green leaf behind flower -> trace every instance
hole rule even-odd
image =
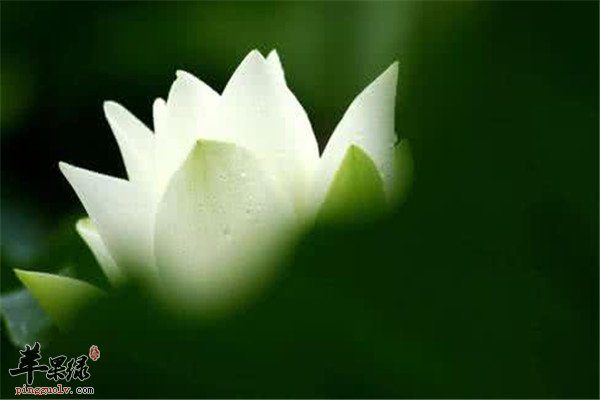
[[[38,303],[27,289],[21,289],[4,294],[0,298],[0,308],[2,317],[6,331],[11,342],[20,347],[26,344],[37,341],[45,344],[49,339],[52,333],[52,323],[50,318],[40,307]]]
[[[59,328],[64,328],[68,327],[79,310],[89,302],[99,298],[104,295],[103,291],[88,283],[80,280],[47,273],[20,270],[14,269],[17,276],[29,290],[40,306],[51,318]]]

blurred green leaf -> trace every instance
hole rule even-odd
[[[47,314],[43,311],[27,289],[23,289],[4,294],[0,298],[0,307],[5,328],[12,343],[18,347],[38,341],[43,345],[49,341],[52,335],[53,328],[52,323]]]
[[[57,325],[62,328],[68,328],[78,311],[88,303],[104,295],[103,291],[85,282],[71,278],[47,273],[19,270],[14,270],[17,276],[29,290],[40,305],[42,309],[46,311]]]

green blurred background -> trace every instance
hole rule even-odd
[[[94,386],[99,397],[598,397],[598,2],[432,2],[141,3],[24,3],[1,3],[1,246],[3,295],[20,288],[10,268],[61,271],[102,285],[106,284],[84,243],[76,235],[73,223],[84,211],[57,167],[58,160],[124,177],[124,168],[101,107],[103,100],[117,100],[150,125],[153,98],[166,95],[178,68],[190,71],[220,91],[248,50],[278,48],[290,86],[308,113],[322,148],[353,97],[396,59],[400,64],[396,125],[399,136],[411,140],[415,163],[414,188],[406,203],[390,218],[367,226],[317,227],[304,240],[275,283],[260,298],[229,318],[198,324],[179,322],[132,289],[86,311],[77,330],[44,337],[43,356],[84,354],[92,343],[103,351],[84,386]],[[2,397],[12,396],[23,380],[6,375],[19,359],[5,323],[2,327]]]

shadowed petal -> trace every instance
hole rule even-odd
[[[148,192],[135,183],[86,170],[61,162],[59,167],[75,191],[102,238],[114,260],[124,272],[141,277],[146,277],[153,271],[152,242],[152,229],[154,217],[154,211],[152,199]]]
[[[108,250],[96,228],[89,218],[83,218],[77,221],[76,230],[88,246],[107,277],[112,284],[115,285],[121,282],[123,278],[122,274]]]

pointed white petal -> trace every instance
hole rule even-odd
[[[277,51],[274,48],[267,57],[266,61],[275,77],[280,80],[280,82],[285,84],[285,77],[283,68]]]
[[[76,316],[78,311],[89,302],[101,298],[105,293],[96,287],[86,282],[71,278],[52,274],[39,272],[20,270],[14,269],[15,273],[19,279],[27,288],[38,302],[40,306],[52,319],[59,327],[64,328],[68,327],[74,322],[73,318]]]
[[[189,73],[182,71],[177,71],[177,77],[170,90],[164,112],[159,110],[158,114],[164,114],[158,119],[164,119],[164,123],[160,125],[157,134],[157,147],[156,151],[157,163],[156,168],[159,190],[162,191],[173,173],[179,168],[198,138],[214,138],[218,131],[213,128],[220,97],[213,89]]]
[[[104,103],[104,112],[119,146],[128,175],[131,180],[143,184],[148,184],[151,180],[151,169],[153,154],[153,134],[148,128],[127,110],[116,102],[108,101]]]
[[[155,231],[155,255],[160,278],[176,296],[171,296],[175,301],[204,310],[226,307],[238,296],[242,296],[254,288],[254,284],[259,283],[274,252],[282,248],[282,242],[289,238],[287,234],[293,214],[291,206],[276,189],[276,184],[263,172],[260,164],[249,151],[230,143],[199,141],[191,152],[180,170],[175,173],[158,208]]]
[[[82,169],[62,162],[59,165],[62,172],[72,186],[98,231],[113,258],[122,271],[140,278],[151,278],[154,271],[153,267],[152,246],[152,229],[154,217],[154,210],[152,199],[148,192],[135,183]]]
[[[88,246],[107,277],[112,285],[117,285],[123,281],[123,276],[97,230],[89,218],[83,218],[77,221],[76,230]]]
[[[214,132],[209,131],[210,126],[209,121],[212,117],[217,106],[220,98],[219,94],[203,82],[191,74],[180,70],[176,74],[177,77],[170,90],[167,102],[167,122],[170,135],[190,137],[193,141],[199,138],[213,138]]]
[[[306,113],[289,89],[285,86],[259,52],[255,50],[246,56],[229,81],[222,95],[220,137],[249,149],[274,173],[280,185],[288,192],[298,209],[302,208],[310,180],[318,161],[318,146]]]
[[[394,63],[361,93],[356,98],[351,104],[329,140],[321,158],[315,191],[317,203],[321,203],[350,145],[358,145],[373,161],[382,177],[387,198],[393,194],[395,180],[394,145],[397,139],[394,127],[395,101],[398,70],[397,63]]]
[[[165,100],[161,98],[156,98],[153,104],[153,119],[154,131],[157,135],[159,131],[163,133],[165,127],[166,119],[166,104]]]

